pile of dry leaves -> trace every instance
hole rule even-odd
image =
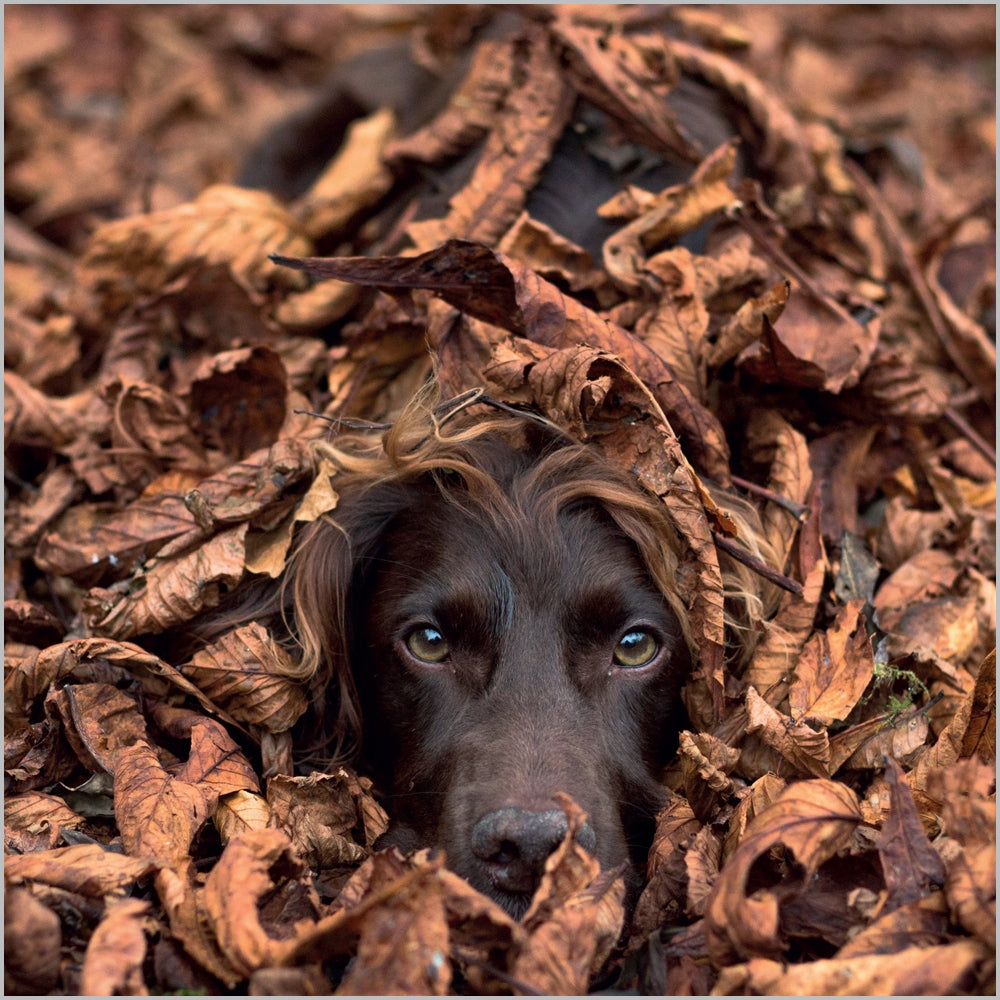
[[[585,993],[590,989],[686,994],[995,993],[995,683],[994,12],[992,7],[696,7],[6,6],[5,428],[5,991],[9,993]],[[309,704],[295,659],[258,624],[191,648],[185,633],[242,579],[279,577],[295,526],[335,508],[337,480],[316,473],[311,448],[344,417],[385,423],[435,369],[447,396],[478,387],[506,403],[542,412],[628,468],[666,503],[691,552],[680,581],[704,655],[685,693],[689,716],[649,860],[648,882],[633,914],[569,833],[525,918],[516,922],[429,856],[370,852],[386,821],[365,775],[295,773],[295,728]],[[752,498],[785,561],[778,624],[739,677],[722,662],[718,552],[729,526],[702,486],[709,480]]]

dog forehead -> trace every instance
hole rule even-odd
[[[554,517],[506,507],[492,508],[453,502],[444,497],[423,497],[421,503],[411,506],[391,529],[384,551],[385,562],[414,583],[424,580],[461,583],[462,589],[481,587],[485,591],[504,592],[510,585],[523,594],[537,593],[539,599],[559,596],[562,600],[596,585],[605,588],[619,580],[624,585],[649,578],[634,544],[599,510],[582,503],[560,511]]]

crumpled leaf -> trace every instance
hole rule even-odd
[[[190,662],[180,667],[181,672],[209,698],[240,722],[261,727],[272,733],[283,732],[291,728],[307,709],[307,696],[300,667],[261,624],[253,622],[234,629],[198,650]]]
[[[667,188],[651,199],[637,218],[623,227],[605,241],[603,248],[604,265],[609,275],[624,288],[634,292],[640,290],[645,284],[642,272],[646,267],[648,253],[666,241],[696,229],[712,217],[737,201],[737,197],[726,182],[736,166],[736,143],[732,141],[720,147],[703,160],[687,183]]]
[[[295,853],[283,831],[267,829],[246,833],[230,841],[205,881],[204,895],[204,913],[222,953],[240,979],[258,968],[278,964],[289,946],[288,931],[293,939],[297,931],[313,925],[319,914],[318,900],[308,876],[308,869]],[[272,931],[287,924],[285,933],[277,935]]]
[[[795,717],[807,716],[828,725],[847,718],[873,678],[875,667],[874,652],[862,617],[863,599],[855,599],[847,602],[838,615],[831,630],[814,634],[804,647],[795,668],[795,680],[789,689],[789,703]]]
[[[241,578],[244,566],[244,542],[248,525],[243,524],[220,534],[188,555],[169,561],[161,561],[142,576],[140,590],[134,596],[129,593],[119,596],[113,592],[94,589],[88,596],[89,612],[95,633],[117,639],[126,639],[145,633],[157,633],[189,620],[199,612],[217,606],[221,587],[232,588]]]
[[[38,882],[83,895],[101,898],[109,894],[122,895],[140,879],[149,874],[156,866],[150,857],[128,856],[104,849],[100,844],[85,843],[23,855],[6,857],[4,863],[5,877],[9,883],[16,884],[26,881]]]
[[[796,774],[826,777],[830,774],[830,757],[829,736],[825,729],[815,729],[804,722],[796,722],[772,708],[759,694],[754,687],[747,689],[746,704],[748,715],[747,733],[759,734],[760,738],[783,758]]]
[[[275,776],[268,782],[267,801],[270,808],[269,824],[287,831],[297,854],[314,869],[327,869],[359,862],[368,855],[375,841],[388,827],[388,816],[372,796],[370,780],[358,778],[340,767],[331,775],[313,774],[307,777]]]
[[[188,269],[198,266],[228,264],[235,280],[250,293],[262,293],[272,286],[294,287],[298,282],[268,263],[267,254],[282,249],[290,253],[308,252],[309,244],[287,212],[269,194],[220,184],[206,188],[193,202],[160,212],[106,223],[95,231],[76,271],[79,282],[98,296],[105,315],[114,315],[141,294],[150,295]]]
[[[160,764],[153,749],[147,741],[140,741],[122,749],[117,759],[114,777],[114,800],[116,821],[127,853],[133,858],[168,867],[181,865],[188,858],[193,838],[212,811],[217,795],[210,786],[172,778]]]
[[[743,351],[738,362],[748,373],[763,381],[794,385],[837,393],[856,384],[869,363],[878,341],[880,325],[876,317],[864,324],[814,301],[811,296],[801,292],[791,295],[775,326],[765,317],[762,322],[761,338]]]
[[[917,901],[944,884],[945,870],[943,862],[928,840],[909,789],[903,779],[902,770],[892,758],[888,758],[886,775],[891,791],[891,803],[889,815],[880,833],[877,844],[888,891],[887,907],[891,909]]]
[[[498,118],[494,119],[471,180],[449,201],[449,211],[443,218],[411,223],[407,232],[419,250],[426,250],[454,237],[491,244],[497,242],[523,210],[529,192],[536,182],[571,113],[574,95],[563,79],[560,68],[541,32],[531,32],[515,49],[514,82]]]
[[[801,965],[792,965],[786,970],[781,963],[757,958],[746,965],[733,966],[720,977],[715,991],[721,994],[749,991],[763,995],[835,995],[839,996],[916,995],[944,995],[962,988],[984,957],[983,951],[973,941],[959,941],[952,944],[906,948],[893,954],[891,962],[883,955],[855,957],[846,960],[823,959]]]
[[[820,865],[847,843],[861,817],[856,797],[846,786],[828,780],[818,779],[798,782],[788,787],[771,806],[754,818],[736,850],[721,871],[709,898],[705,913],[706,942],[709,954],[718,967],[751,957],[778,957],[786,947],[779,930],[782,901],[808,891],[809,880]],[[794,856],[795,866],[789,873],[788,882],[747,894],[749,872],[756,859],[782,844]]]
[[[60,917],[44,903],[35,898],[30,889],[8,884],[4,894],[4,935],[5,955],[4,962],[5,992],[29,995],[32,989],[54,990],[58,982],[62,934]]]
[[[84,958],[80,986],[82,995],[145,995],[147,990],[141,973],[147,949],[144,925],[151,909],[148,903],[137,899],[121,900],[109,908],[89,940]]]

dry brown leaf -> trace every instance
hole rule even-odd
[[[244,790],[254,792],[259,791],[259,781],[249,761],[220,723],[187,708],[177,708],[161,703],[153,708],[151,714],[158,727],[173,740],[190,740],[190,748],[187,758],[174,773],[174,778],[200,787],[217,797]]]
[[[685,795],[699,821],[705,823],[716,813],[719,805],[731,796],[735,789],[735,785],[729,774],[739,761],[740,752],[709,734],[697,734],[682,730],[679,737],[679,754]]]
[[[689,182],[668,188],[652,198],[638,217],[605,241],[603,251],[605,269],[615,282],[627,291],[638,292],[650,281],[643,273],[647,268],[658,277],[660,268],[648,268],[647,254],[668,240],[693,231],[737,201],[737,196],[726,182],[736,166],[736,142],[732,141],[721,146],[706,158],[694,172]]]
[[[108,663],[125,668],[137,678],[150,693],[164,697],[169,690],[177,689],[196,698],[208,712],[214,711],[210,702],[173,667],[137,645],[100,638],[91,638],[60,643],[42,650],[35,650],[23,660],[11,666],[5,678],[4,691],[5,723],[15,728],[26,723],[33,705],[52,685],[69,676],[81,665]]]
[[[745,349],[739,357],[739,364],[750,374],[764,381],[824,390],[835,393],[855,385],[868,366],[878,340],[880,325],[877,318],[863,325],[823,302],[818,304],[811,295],[800,291],[790,297],[776,325],[763,318],[761,338]]]
[[[746,704],[748,715],[747,733],[756,734],[770,747],[777,752],[796,775],[810,775],[816,777],[827,777],[831,774],[829,737],[825,729],[816,730],[804,722],[796,722],[771,707],[758,693],[754,687],[747,689]]]
[[[269,825],[283,829],[288,835],[297,854],[314,869],[325,869],[355,864],[367,857],[375,841],[388,828],[388,816],[371,795],[370,779],[360,779],[341,768],[331,775],[313,774],[307,777],[275,776],[268,782],[267,801],[270,808]]]
[[[847,960],[823,959],[783,969],[779,963],[771,962],[734,967],[725,971],[714,991],[723,996],[727,991],[747,989],[764,995],[817,996],[942,995],[961,991],[974,981],[976,969],[987,958],[981,947],[968,940],[926,948],[912,947],[894,953],[890,962],[882,955],[856,957]]]
[[[590,253],[570,241],[548,226],[532,218],[525,212],[517,219],[498,244],[498,250],[507,257],[515,259],[550,282],[561,282],[575,293],[590,289],[598,294],[608,280],[595,265]]]
[[[846,719],[873,679],[875,667],[874,653],[862,613],[863,599],[853,599],[843,606],[829,631],[815,633],[805,645],[795,667],[795,678],[789,690],[789,703],[794,717],[815,719],[826,725]]]
[[[206,359],[194,372],[190,389],[191,416],[207,445],[235,460],[243,459],[275,444],[287,414],[288,377],[280,356],[269,348],[259,346],[222,352]]]
[[[560,844],[546,860],[543,874],[530,906],[520,922],[530,933],[540,926],[573,896],[588,887],[600,873],[599,863],[578,844],[577,837],[588,817],[568,795],[557,793],[556,800],[565,813],[568,825],[566,834]]]
[[[664,99],[677,76],[672,57],[672,50],[661,37],[650,35],[631,36],[607,30],[607,25],[592,27],[581,23],[574,16],[571,8],[564,8],[558,11],[550,30],[565,52],[569,70],[579,91],[591,101],[608,112],[628,135],[667,158],[694,162],[702,153],[683,131]]]
[[[298,230],[297,223],[268,193],[221,185],[207,187],[193,202],[165,211],[105,223],[95,231],[77,269],[78,282],[99,298],[103,314],[110,317],[131,304],[139,296],[159,292],[162,286],[191,268],[222,264],[229,267],[234,279],[251,294],[263,293],[272,287],[296,287],[302,283],[273,266],[267,259],[271,252],[308,253],[310,244]]]
[[[117,759],[114,777],[114,800],[116,820],[126,851],[132,858],[146,860],[154,859],[158,865],[172,867],[180,865],[188,859],[191,844],[195,835],[211,814],[217,796],[210,788],[172,778],[161,766],[154,751],[146,741],[141,741],[122,749]]]
[[[530,937],[518,955],[513,968],[513,979],[544,995],[582,995],[586,993],[592,975],[599,971],[620,934],[624,918],[624,883],[622,877],[611,873],[601,873],[589,887],[574,894],[533,930]]]
[[[52,886],[86,896],[101,898],[107,895],[123,895],[139,880],[154,870],[155,864],[150,856],[128,856],[106,849],[99,844],[80,844],[19,856],[7,856],[4,862],[5,878],[12,884],[30,881]]]
[[[749,823],[773,804],[787,786],[785,781],[773,774],[765,774],[751,785],[748,793],[740,801],[730,821],[723,847],[720,864],[726,864],[743,838]]]
[[[224,845],[241,834],[266,828],[269,824],[271,812],[266,799],[260,795],[243,789],[221,796],[212,817],[213,822]]]
[[[102,391],[112,411],[111,430],[111,449],[126,481],[143,488],[163,472],[175,470],[204,474],[209,472],[209,460],[202,443],[191,429],[189,411],[176,397],[155,385],[119,378],[105,385]]]
[[[574,97],[541,31],[529,30],[525,38],[514,46],[515,62],[511,73],[513,85],[484,143],[481,155],[471,178],[450,200],[448,213],[444,218],[411,223],[406,231],[420,252],[456,237],[495,245],[525,207],[528,193],[537,181],[572,111]]]
[[[280,830],[267,829],[245,833],[227,844],[219,861],[208,875],[203,893],[205,916],[222,953],[241,979],[260,968],[279,964],[298,932],[311,928],[319,915],[319,904],[306,867],[295,853],[286,835]],[[274,933],[280,925],[282,933]]]
[[[29,889],[9,884],[4,891],[4,942],[5,948],[4,965],[5,993],[18,993],[29,996],[34,989],[47,992],[55,989],[59,981],[62,940],[61,921],[56,913],[33,895]]]
[[[747,430],[747,444],[755,462],[768,467],[766,488],[781,497],[803,506],[810,495],[813,479],[805,436],[790,425],[776,410],[755,410],[751,415]],[[790,555],[792,543],[807,513],[797,516],[793,510],[776,502],[766,504],[761,516],[765,535],[776,551],[783,556],[781,566]]]
[[[476,49],[465,77],[451,95],[445,108],[429,123],[407,136],[388,143],[383,154],[385,161],[392,166],[406,161],[425,163],[440,163],[465,153],[490,130],[509,90],[515,61],[515,50],[511,42],[487,40]]]
[[[764,138],[755,152],[760,167],[773,173],[780,187],[808,187],[814,179],[814,168],[802,125],[779,96],[749,70],[725,56],[686,42],[672,39],[669,44],[671,53],[685,73],[704,79],[725,93],[748,113]]]
[[[703,826],[695,836],[684,857],[687,890],[686,894],[685,911],[692,919],[704,916],[715,884],[719,875],[722,847],[719,835],[711,826]]]
[[[635,326],[635,333],[668,364],[677,379],[693,397],[703,402],[706,398],[706,371],[705,356],[708,345],[706,338],[710,319],[708,311],[699,293],[694,263],[690,252],[683,246],[657,255],[647,263],[647,270],[663,285],[659,300],[653,308],[641,316]]]
[[[70,808],[63,799],[57,796],[34,791],[28,791],[20,794],[4,796],[4,840],[6,849],[22,855],[55,848],[61,837],[61,828],[76,830],[85,823],[85,818]]]
[[[754,956],[781,956],[786,946],[780,932],[780,911],[783,900],[808,891],[808,883],[820,865],[847,844],[861,816],[854,793],[844,786],[831,781],[819,779],[798,782],[788,787],[772,805],[754,818],[739,845],[719,874],[707,903],[705,914],[706,939],[710,956],[717,967]],[[802,872],[785,884],[747,894],[748,879],[753,862],[780,844],[792,853]]]
[[[924,747],[930,728],[926,712],[922,708],[900,715],[884,714],[850,727],[832,737],[830,741],[830,773],[835,774],[842,768],[880,768],[885,757],[890,757],[903,764],[909,766]]]
[[[945,875],[944,863],[928,841],[910,790],[903,779],[902,770],[893,758],[886,760],[886,778],[890,787],[891,803],[888,817],[876,842],[879,853],[888,894],[886,905],[890,910],[917,901],[943,886]]]
[[[913,946],[926,947],[946,943],[948,920],[946,903],[942,892],[935,892],[914,903],[904,905],[889,912],[879,910],[879,914],[868,926],[864,927],[837,952],[836,958],[843,960],[868,955],[880,955],[889,956]]]
[[[714,341],[707,349],[705,361],[710,368],[717,368],[738,355],[761,337],[763,333],[765,320],[773,326],[783,311],[789,299],[790,286],[788,281],[781,281],[759,296],[747,298],[732,316],[728,318],[716,333]]]
[[[57,694],[57,705],[66,727],[66,736],[78,757],[92,771],[113,774],[120,750],[142,739],[147,739],[146,723],[135,698],[109,684],[93,683],[89,684],[65,684]]]
[[[232,588],[242,577],[244,565],[244,542],[248,525],[243,524],[220,534],[186,556],[159,562],[140,577],[141,589],[135,594],[94,589],[89,593],[87,610],[95,633],[117,639],[126,639],[146,633],[158,633],[189,620],[202,610],[214,608],[218,603],[221,587]]]
[[[254,622],[230,631],[197,651],[190,662],[181,666],[182,673],[214,703],[225,709],[235,720],[275,733],[289,730],[307,709],[307,696],[299,666],[262,625]]]
[[[394,177],[383,161],[383,155],[396,130],[395,114],[384,107],[366,118],[354,121],[348,128],[341,149],[310,187],[291,207],[291,212],[301,222],[304,232],[313,240],[337,233],[364,210],[376,204],[392,185]]]
[[[108,995],[149,995],[141,973],[147,950],[145,930],[150,910],[148,902],[136,899],[121,900],[109,907],[88,942],[81,972],[80,988],[83,995],[95,996]]]

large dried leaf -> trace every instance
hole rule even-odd
[[[888,818],[881,831],[877,843],[888,892],[887,907],[894,908],[917,901],[943,885],[945,876],[944,864],[928,840],[908,786],[904,782],[901,768],[893,759],[888,758],[886,775],[891,791],[891,804]]]
[[[98,296],[105,314],[112,315],[131,303],[137,295],[151,294],[187,270],[207,265],[226,264],[239,284],[252,293],[263,292],[273,285],[291,285],[289,278],[268,261],[267,254],[282,250],[291,253],[307,251],[308,241],[298,231],[297,224],[270,194],[223,185],[207,187],[194,202],[161,212],[106,223],[95,232],[78,266],[78,281]]]
[[[412,223],[407,231],[419,250],[425,250],[455,237],[492,244],[497,242],[523,210],[528,193],[537,181],[572,111],[574,94],[563,79],[558,62],[550,51],[541,31],[532,31],[515,45],[511,89],[498,116],[494,121],[473,174],[467,183],[450,201],[448,214],[442,218]]]
[[[158,633],[189,620],[203,610],[215,607],[220,599],[220,588],[232,589],[242,576],[245,557],[244,542],[248,526],[244,524],[222,533],[189,554],[173,560],[159,562],[139,578],[139,592],[119,595],[111,591],[95,590],[88,595],[88,610],[95,633],[118,639],[126,639],[146,633]]]
[[[145,925],[150,909],[149,904],[141,900],[133,899],[119,902],[109,908],[88,942],[81,974],[80,990],[83,995],[142,995],[146,993],[142,970],[147,950]]]
[[[307,706],[307,695],[302,683],[301,669],[288,652],[281,647],[264,627],[256,622],[234,629],[198,651],[190,662],[180,668],[184,675],[209,698],[240,722],[261,727],[272,733],[285,732],[302,716]]]
[[[31,996],[32,990],[53,991],[59,980],[62,939],[61,922],[56,912],[40,901],[26,887],[10,886],[4,889],[4,939],[5,951],[4,964],[5,992]]]
[[[326,869],[358,863],[366,857],[375,841],[388,828],[388,816],[371,795],[371,783],[366,779],[360,780],[343,769],[339,769],[332,775],[313,774],[308,777],[276,776],[268,784],[267,800],[270,807],[270,825],[286,830],[297,854],[314,869]]]
[[[173,778],[161,766],[154,751],[146,741],[141,741],[122,749],[117,759],[114,777],[116,819],[126,851],[131,857],[169,867],[179,866],[187,859],[195,835],[210,815],[217,795],[210,787]]]
[[[318,916],[318,902],[308,878],[308,870],[292,849],[286,835],[278,830],[266,829],[247,833],[229,842],[205,882],[204,911],[220,949],[241,979],[260,967],[278,964],[296,930],[312,926]],[[273,931],[285,924],[288,930],[276,935]]]
[[[845,604],[829,631],[815,633],[803,649],[795,668],[795,680],[789,689],[789,704],[795,717],[807,716],[828,725],[847,718],[873,679],[875,668],[874,652],[862,615],[863,599],[855,599]]]
[[[101,898],[109,894],[123,894],[154,869],[155,864],[150,857],[127,856],[104,849],[100,844],[79,844],[20,856],[7,856],[4,863],[5,876],[13,885],[29,880],[84,895]]]
[[[781,935],[780,917],[782,901],[807,892],[809,881],[820,865],[846,845],[861,817],[855,794],[844,786],[828,780],[812,780],[794,783],[750,823],[740,844],[720,873],[712,890],[705,913],[706,940],[711,958],[719,966],[750,957],[779,957],[787,946]],[[780,844],[794,855],[797,875],[790,874],[786,884],[747,893],[750,871],[756,860]]]

